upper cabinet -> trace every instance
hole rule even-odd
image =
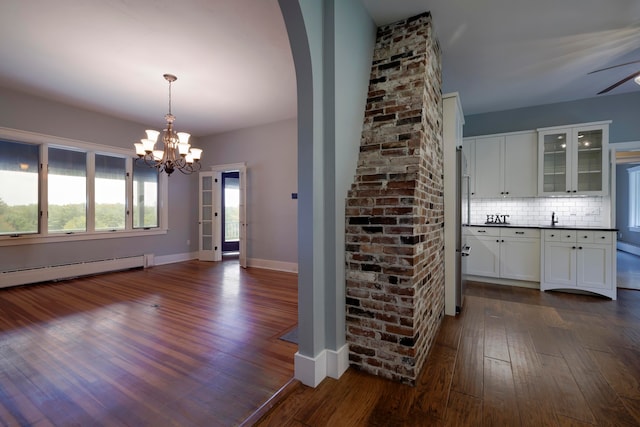
[[[477,198],[518,197],[533,197],[537,195],[537,135],[535,131],[520,132],[464,139],[463,148],[469,164],[468,170],[471,177],[471,196]]]
[[[538,129],[538,192],[540,196],[561,195],[606,195],[608,191],[608,129],[610,121],[576,125]]]

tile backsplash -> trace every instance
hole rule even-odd
[[[487,220],[487,215],[509,215],[506,221],[512,225],[534,226],[543,225],[550,225],[552,212],[556,212],[557,226],[595,227],[611,227],[610,210],[610,197],[542,197],[540,198],[510,198],[488,199],[471,199],[471,224],[484,224]]]

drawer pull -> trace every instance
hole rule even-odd
[[[486,233],[486,230],[478,230],[478,233]]]
[[[570,238],[571,238],[571,235],[568,235],[565,237]]]
[[[555,234],[551,234],[550,237],[555,237]]]
[[[585,236],[582,237],[586,239],[589,237],[585,235]]]
[[[601,236],[601,239],[605,239],[606,237],[605,236]]]
[[[521,235],[526,234],[524,232],[520,231],[516,231],[515,234],[517,234]]]

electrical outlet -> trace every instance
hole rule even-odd
[[[191,245],[190,244],[190,240],[187,240],[186,243],[187,246]]]

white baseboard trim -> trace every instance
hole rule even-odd
[[[247,263],[248,267],[260,268],[274,270],[287,272],[298,273],[298,264],[296,263],[285,262],[270,260],[258,259],[252,258],[248,258]]]
[[[346,344],[336,351],[327,349],[324,350],[314,358],[308,357],[296,352],[294,359],[295,378],[304,384],[311,387],[316,387],[328,376],[337,379],[339,379],[349,367],[348,358],[349,353],[348,348],[348,344]]]
[[[636,255],[640,256],[640,247],[630,244],[624,242],[618,241],[617,244],[617,249],[626,252]]]
[[[294,358],[294,366],[295,378],[304,384],[311,387],[317,387],[320,383],[327,375],[327,365],[326,350],[324,350],[318,355],[314,359],[296,352]]]
[[[348,344],[346,344],[336,351],[331,350],[327,350],[327,375],[332,378],[339,379],[342,375],[349,367],[349,351]]]
[[[172,255],[153,256],[153,265],[147,265],[147,267],[154,265],[161,265],[174,263],[187,261],[198,258],[198,252],[188,252],[190,253],[170,254]]]

